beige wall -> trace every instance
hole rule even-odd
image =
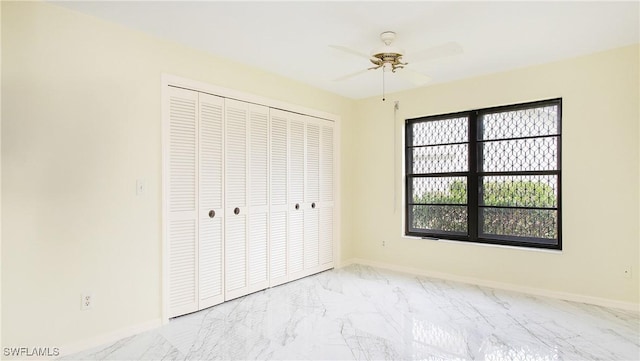
[[[59,346],[160,318],[161,308],[161,72],[168,73],[340,115],[345,136],[349,137],[353,101],[264,72],[164,41],[49,4],[3,2],[2,21],[2,120],[3,207],[2,284],[3,344],[9,346]],[[95,309],[80,312],[80,293],[87,289],[95,291]],[[146,195],[135,197],[136,178],[146,179],[148,186]],[[347,243],[344,257],[350,257]]]
[[[6,346],[60,346],[160,318],[161,214],[160,74],[164,72],[340,115],[342,136],[342,260],[354,257],[436,272],[638,303],[639,183],[640,160],[639,139],[638,46],[556,63],[395,94],[383,103],[378,97],[355,102],[279,77],[45,3],[2,2],[2,343]],[[402,119],[406,118],[563,96],[563,170],[564,252],[554,253],[401,238],[401,163],[394,160],[394,124],[397,132],[397,155],[401,156]],[[85,288],[95,291],[95,309],[80,312],[79,295]],[[147,194],[135,197],[135,179],[147,179]],[[634,279],[624,279],[621,272],[626,265],[634,266]],[[400,100],[398,119],[393,123],[393,100]]]
[[[383,103],[378,96],[357,102],[356,116],[359,136],[351,140],[359,182],[351,201],[359,206],[352,219],[354,232],[354,254],[361,259],[413,268],[422,271],[568,293],[638,304],[639,298],[639,192],[639,84],[638,80],[639,50],[637,45],[565,61],[423,88],[391,95]],[[400,110],[396,122],[397,146],[401,147],[404,119],[550,98],[563,97],[562,142],[562,165],[563,249],[561,253],[427,240],[402,238],[402,200],[399,196],[394,212],[394,176],[396,176],[395,191],[400,195],[402,191],[400,160],[394,166],[393,103],[399,100]],[[629,266],[633,267],[634,278],[623,278],[623,269]]]

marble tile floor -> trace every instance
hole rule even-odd
[[[640,316],[636,313],[553,299],[392,272],[366,266],[352,265],[341,269],[329,271],[243,297],[188,315],[174,319],[162,327],[63,358],[69,360],[346,360],[640,360]]]

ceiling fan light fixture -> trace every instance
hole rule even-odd
[[[384,45],[372,50],[370,54],[371,56],[370,61],[378,67],[384,66],[384,71],[390,70],[394,73],[396,69],[400,69],[407,64],[402,61],[402,57],[404,54],[404,50],[398,47],[391,45],[396,36],[395,32],[387,31],[380,34],[380,38]],[[389,69],[388,64],[391,68]]]
[[[403,67],[408,64],[402,61],[402,53],[394,52],[385,52],[381,53],[372,54],[370,60],[374,65],[378,66],[382,66],[391,65],[392,71],[403,68]]]

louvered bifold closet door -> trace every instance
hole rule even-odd
[[[247,159],[248,147],[247,136],[248,130],[249,104],[229,99],[225,99],[225,227],[225,300],[233,299],[248,293],[247,260],[247,218],[248,170]]]
[[[223,245],[224,233],[223,234],[224,218],[223,198],[224,194],[223,163],[224,146],[223,142],[224,106],[224,99],[204,93],[199,93],[199,248],[198,252],[199,276],[199,309],[209,307],[224,301]]]
[[[320,266],[322,270],[328,269],[333,267],[333,255],[334,251],[333,247],[334,239],[334,140],[334,123],[323,119],[320,123],[320,191],[319,214],[319,256]]]
[[[269,236],[269,108],[251,104],[249,108],[249,154],[248,159],[249,169],[248,230],[248,259],[247,266],[249,293],[264,289],[269,286],[268,268],[269,246],[268,242]]]
[[[304,117],[296,114],[292,116],[289,122],[289,191],[288,246],[288,280],[297,279],[305,275],[304,262],[304,204],[305,198],[304,194],[305,188],[305,121]]]
[[[198,96],[196,92],[175,88],[169,88],[168,149],[167,156],[168,168],[166,184],[167,188],[167,201],[166,206],[167,228],[165,232],[168,250],[167,309],[169,318],[198,310],[198,263],[197,254],[198,230],[197,207],[198,151],[198,105]]]
[[[269,264],[270,286],[275,286],[287,282],[288,269],[287,264],[287,239],[288,205],[287,191],[288,187],[288,120],[292,114],[276,109],[270,109],[270,259]]]
[[[309,274],[317,272],[319,267],[319,214],[320,186],[319,182],[320,168],[320,127],[317,119],[310,117],[305,117],[306,139],[305,191],[304,220],[304,261],[305,273]]]

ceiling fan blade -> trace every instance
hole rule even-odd
[[[414,71],[410,69],[404,68],[403,69],[397,70],[396,74],[415,85],[420,86],[424,85],[431,81],[431,78],[419,72]]]
[[[369,69],[365,69],[354,73],[348,74],[344,76],[335,79],[332,81],[343,81],[362,74],[366,73]]]
[[[412,63],[421,62],[454,55],[461,54],[463,51],[462,47],[459,43],[455,42],[449,42],[444,44],[433,47],[414,53],[411,57]]]
[[[362,57],[370,60],[370,56],[357,50],[349,48],[344,46],[334,45],[329,45],[329,47],[348,53],[355,56]]]

